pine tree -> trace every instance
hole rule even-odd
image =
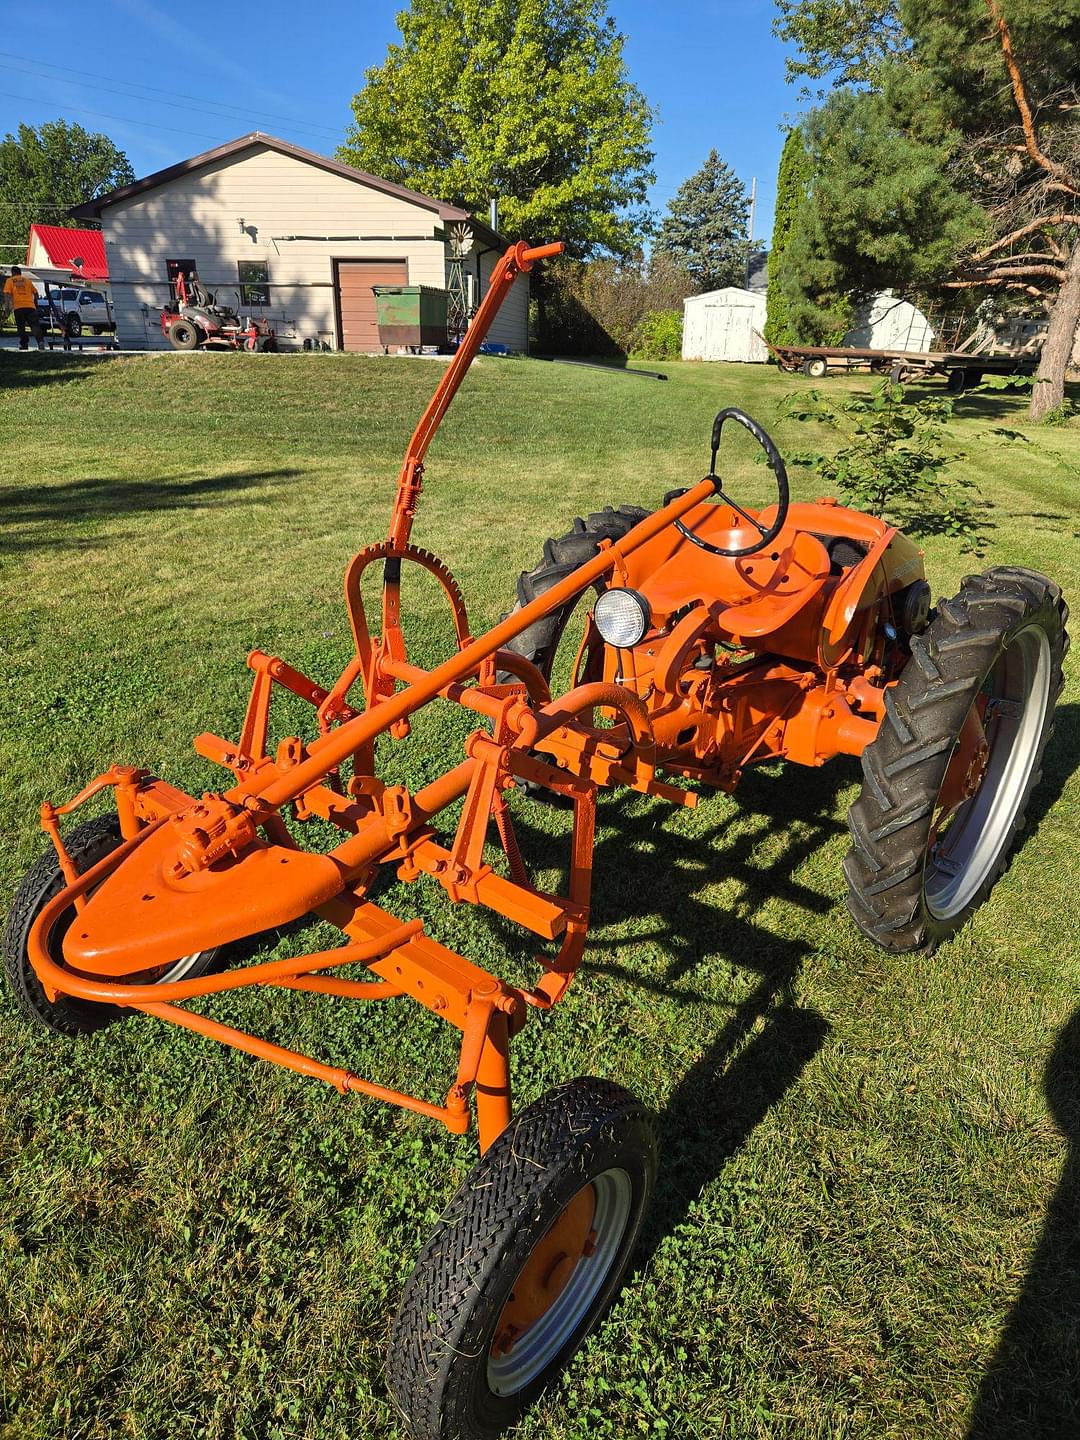
[[[656,254],[669,256],[682,265],[691,277],[699,293],[743,283],[748,247],[746,228],[748,197],[744,185],[713,148],[700,170],[683,182],[669,206],[653,248]]]
[[[796,344],[800,341],[794,329],[787,297],[782,281],[784,266],[784,254],[792,234],[800,220],[800,213],[808,198],[811,172],[810,161],[800,128],[796,126],[789,130],[782,153],[778,173],[776,208],[768,268],[766,340],[773,345]]]

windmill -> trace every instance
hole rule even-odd
[[[473,239],[471,229],[467,222],[457,222],[449,228],[448,236],[450,251],[447,289],[448,293],[447,322],[448,337],[454,342],[459,342],[466,329],[470,318],[469,311],[467,282],[464,261],[471,249]]]

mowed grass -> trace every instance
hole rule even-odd
[[[663,1163],[645,1244],[623,1297],[565,1379],[519,1429],[528,1440],[598,1437],[1043,1437],[1080,1435],[1080,1050],[1076,762],[1080,697],[1073,668],[1023,847],[987,908],[935,957],[886,957],[861,938],[843,908],[845,813],[859,786],[856,764],[750,774],[736,798],[710,797],[694,812],[619,793],[601,800],[590,948],[568,1000],[515,1041],[513,1076],[520,1104],[576,1073],[615,1077],[657,1109]],[[473,1161],[476,1146],[422,1119],[334,1092],[149,1020],[134,1019],[74,1045],[31,1030],[5,994],[0,1005],[0,1434],[7,1440],[400,1438],[381,1363],[399,1291],[434,1221]],[[249,684],[243,656],[256,645],[329,682],[350,655],[340,578],[352,551],[384,534],[402,447],[440,372],[437,364],[322,356],[21,357],[0,355],[1,911],[43,844],[36,813],[115,761],[142,764],[197,793],[223,781],[189,746],[199,730],[237,735]],[[777,413],[796,381],[759,367],[667,365],[668,383],[531,362],[479,362],[432,449],[415,541],[442,554],[462,583],[477,630],[511,605],[515,578],[576,515],[620,501],[650,505],[703,473],[710,417],[723,404],[745,405],[792,451],[821,438]],[[981,393],[959,399],[953,432],[991,509],[987,557],[977,563],[944,538],[925,542],[935,595],[953,594],[962,573],[999,561],[1036,566],[1080,594],[1080,426],[1027,431],[1022,398]],[[451,1033],[409,1002],[368,1008],[281,992],[239,992],[204,1003],[209,1014],[435,1099],[445,1092],[455,1059]],[[391,886],[381,901],[485,965],[520,974],[530,944],[502,922],[423,883]],[[456,762],[470,718],[440,706],[423,714],[410,742],[383,747],[385,772],[416,786]],[[552,878],[567,844],[565,815],[514,798],[523,849]],[[407,573],[408,635],[424,663],[445,652],[449,630],[431,587]],[[313,925],[262,944],[260,958],[333,939]],[[764,474],[738,453],[741,495],[764,499]],[[302,706],[282,706],[279,734],[308,723]],[[820,488],[795,469],[797,499]]]

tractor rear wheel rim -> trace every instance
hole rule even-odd
[[[1036,762],[1050,698],[1051,656],[1048,634],[1041,625],[1031,624],[1018,631],[999,655],[983,684],[988,751],[978,790],[940,823],[942,832],[928,851],[924,871],[924,897],[931,915],[940,920],[950,920],[969,905],[993,871],[1009,841]]]
[[[590,1238],[591,1249],[577,1260],[574,1269],[549,1308],[521,1333],[504,1353],[488,1353],[487,1382],[491,1392],[502,1397],[516,1394],[538,1377],[550,1364],[575,1333],[609,1275],[619,1253],[631,1213],[634,1189],[629,1174],[621,1168],[611,1168],[596,1176],[586,1188],[594,1191],[594,1209]],[[548,1230],[559,1224],[561,1214]]]

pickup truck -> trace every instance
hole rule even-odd
[[[85,329],[92,329],[96,335],[116,329],[111,307],[103,292],[84,288],[51,286],[48,297],[39,297],[39,307],[44,323],[51,321],[72,337],[79,337]]]

